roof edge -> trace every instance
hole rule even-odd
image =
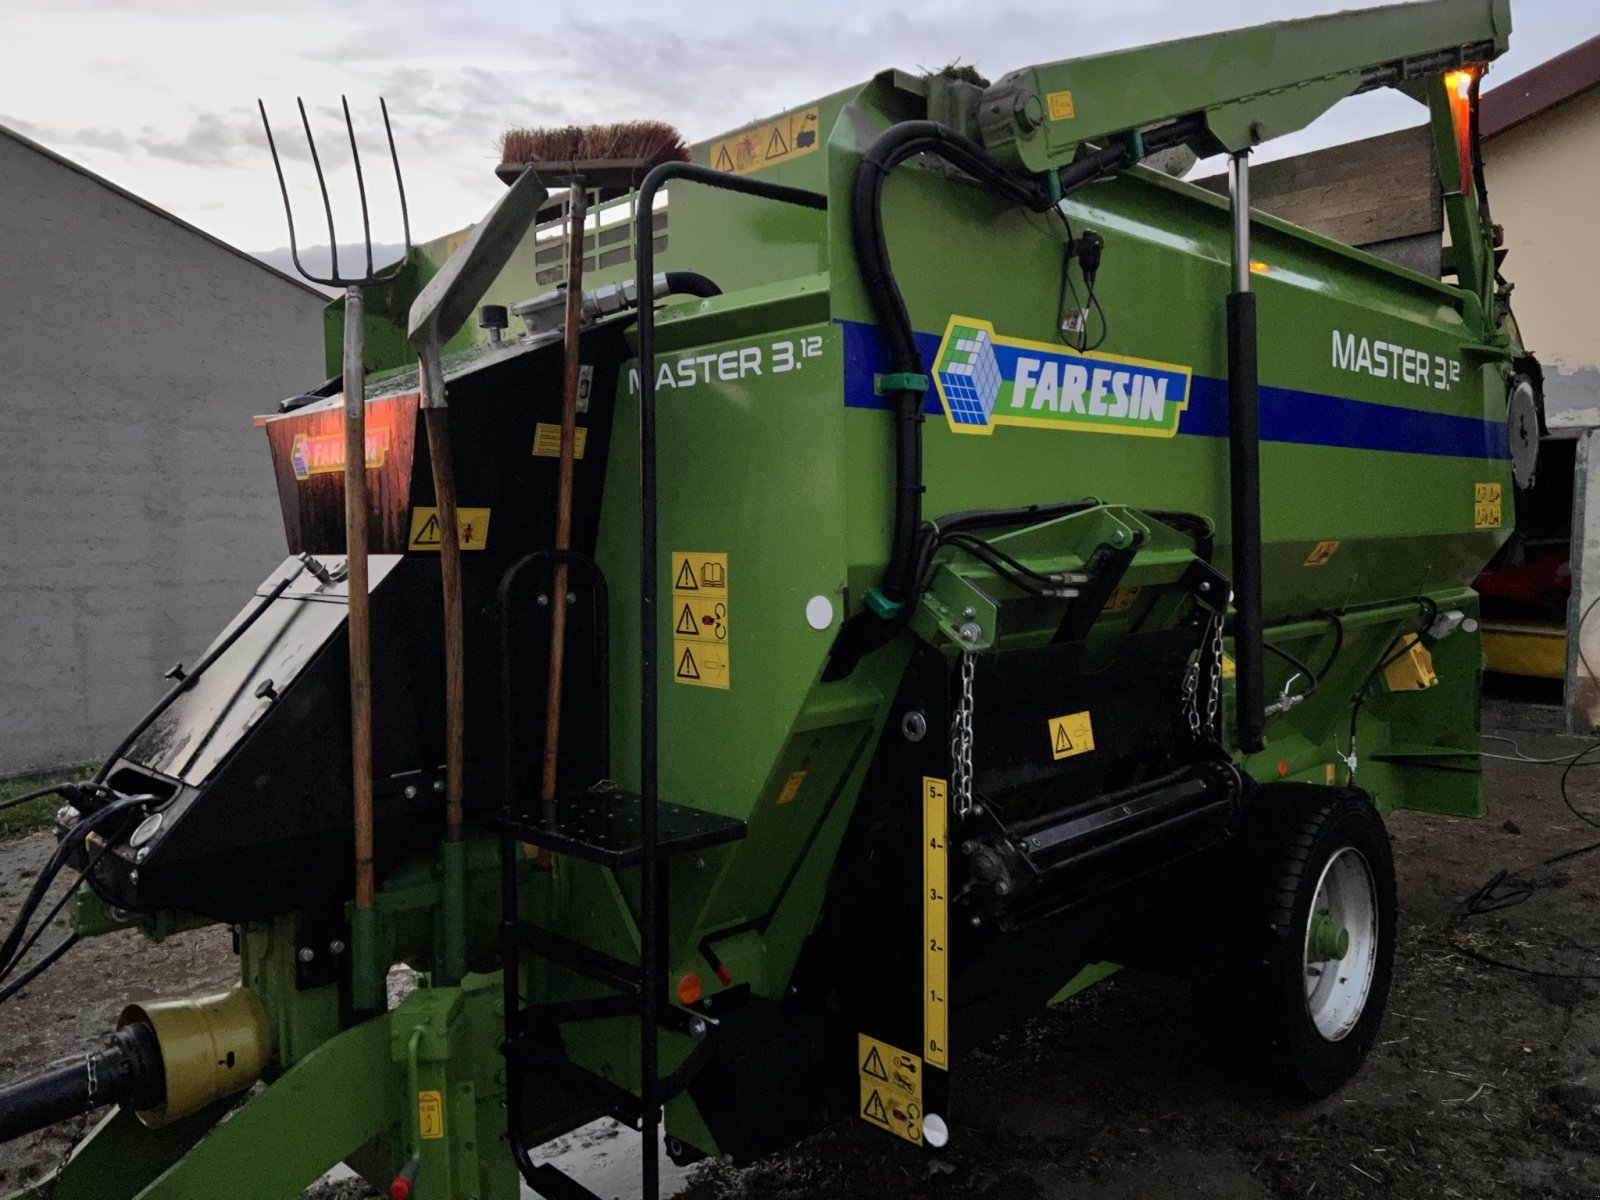
[[[0,122],[0,134],[82,176],[96,184],[216,246],[246,261],[265,272],[293,285],[322,302],[328,300],[328,294],[177,216],[171,212],[100,175],[78,162],[34,140]]]
[[[1480,102],[1480,136],[1491,138],[1531,119],[1566,101],[1600,85],[1600,36],[1596,36],[1483,93]]]

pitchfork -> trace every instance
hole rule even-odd
[[[406,249],[400,262],[380,272],[374,270],[370,221],[360,157],[347,100],[341,99],[360,200],[365,250],[365,272],[357,277],[340,275],[335,225],[326,181],[303,101],[296,99],[325,210],[330,248],[330,275],[314,276],[300,261],[292,205],[264,103],[257,100],[284,203],[289,230],[291,256],[298,273],[313,283],[345,290],[344,351],[343,355],[345,523],[348,561],[348,607],[356,909],[351,931],[353,1001],[357,1010],[374,1011],[384,1008],[383,973],[376,960],[373,849],[370,611],[368,577],[368,496],[366,474],[364,336],[363,288],[392,281],[408,264],[412,249],[404,188],[386,106],[380,97],[384,127],[394,168]],[[441,542],[455,543],[454,520],[446,531],[441,521]],[[445,515],[445,497],[438,500],[441,518]]]

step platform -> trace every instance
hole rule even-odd
[[[581,792],[564,792],[557,797],[557,831],[548,830],[539,817],[491,818],[490,823],[496,829],[528,844],[616,869],[639,865],[643,857],[640,796],[611,787],[599,786]],[[658,802],[657,846],[662,857],[691,853],[742,839],[746,833],[745,822],[662,800]]]

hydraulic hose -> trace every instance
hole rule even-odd
[[[847,672],[859,656],[880,645],[901,627],[896,618],[917,585],[923,485],[921,431],[927,375],[904,300],[893,275],[883,223],[882,194],[886,179],[898,165],[919,154],[932,154],[979,181],[999,196],[1036,212],[1048,211],[1066,194],[1145,155],[1185,142],[1204,129],[1203,121],[1193,114],[1087,154],[1059,170],[1051,188],[1009,175],[1004,166],[980,145],[950,127],[926,119],[896,123],[879,136],[862,159],[855,176],[850,217],[857,269],[890,356],[884,391],[895,412],[894,461],[895,497],[889,562],[867,606],[881,619],[875,631],[858,626],[843,633],[828,668],[831,678]],[[921,377],[924,388],[905,387],[897,377]]]
[[[118,1030],[101,1048],[79,1063],[55,1068],[25,1080],[0,1088],[0,1144],[110,1103],[121,1103],[140,1111],[160,1106],[165,1096],[163,1063],[156,1033],[148,1023],[138,1022]]]
[[[667,294],[686,295],[707,298],[723,295],[722,289],[713,281],[701,273],[689,271],[669,271],[664,273]]]
[[[889,352],[889,376],[927,376],[906,305],[894,278],[883,224],[882,193],[888,175],[905,160],[920,154],[933,154],[975,178],[1001,196],[1034,211],[1047,211],[1053,202],[1047,192],[1036,184],[1012,178],[1001,164],[979,145],[951,128],[930,120],[897,123],[880,135],[862,159],[855,176],[850,218],[856,261],[866,294]],[[882,596],[881,616],[893,616],[909,598],[915,584],[918,532],[921,526],[923,389],[892,384],[884,389],[894,410],[895,497],[890,556],[878,589]]]

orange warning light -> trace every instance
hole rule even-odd
[[[1471,187],[1471,119],[1472,95],[1475,70],[1469,67],[1446,72],[1445,79],[1447,101],[1450,109],[1460,165],[1459,180],[1459,190],[1462,195],[1469,194]]]
[[[702,983],[697,974],[690,973],[684,976],[679,982],[677,992],[680,1002],[685,1005],[692,1005],[700,999],[702,994]]]
[[[1267,263],[1259,260],[1251,260],[1249,264],[1249,268],[1252,272],[1259,273],[1265,273],[1270,269]]]

